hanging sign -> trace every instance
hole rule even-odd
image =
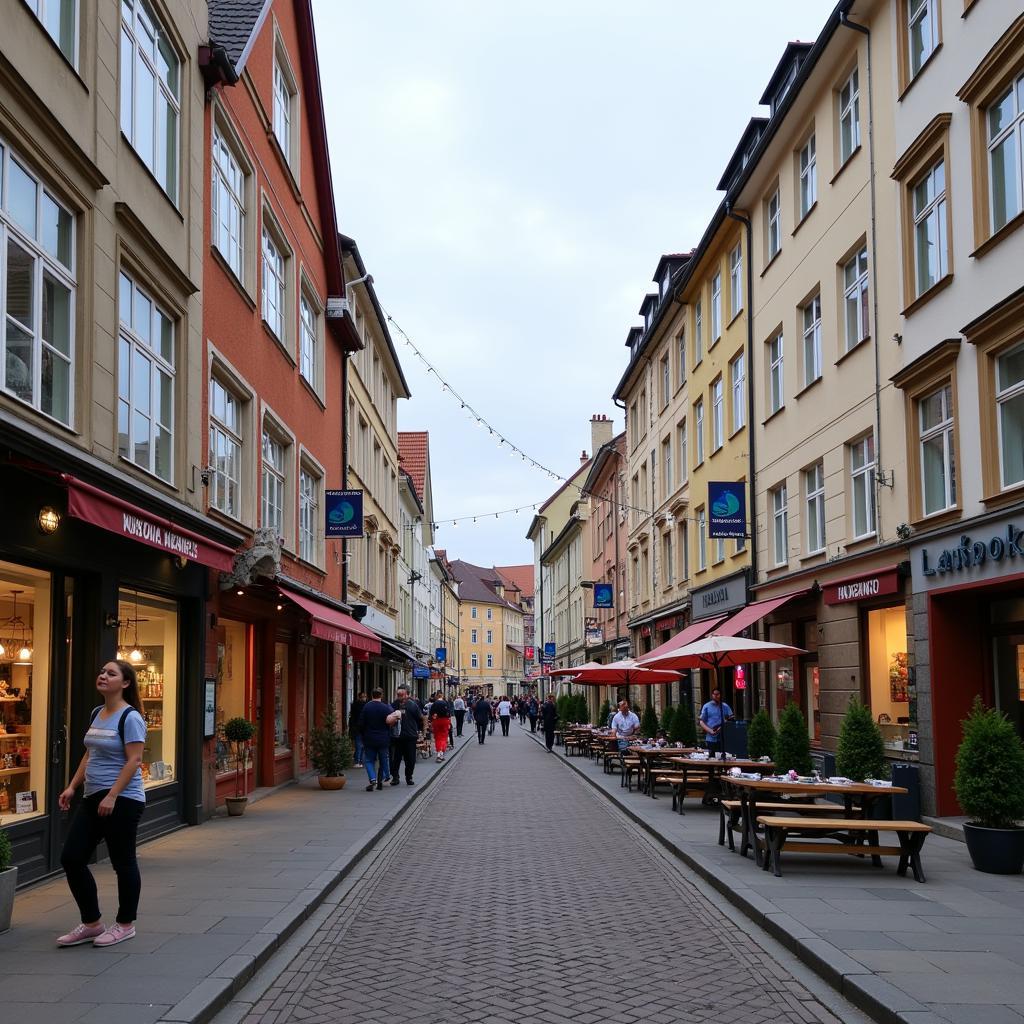
[[[739,691],[746,689],[745,671],[743,666],[737,666],[734,672],[733,680],[735,689]]]
[[[330,538],[363,537],[363,490],[325,490],[325,537]]]
[[[745,506],[745,484],[741,482],[708,482],[708,536],[712,538],[744,538],[747,534]]]
[[[614,586],[610,583],[595,583],[593,588],[594,594],[594,608],[612,608],[614,597]]]
[[[447,658],[447,649],[444,647],[438,647],[435,651],[435,661],[442,664],[446,662]]]

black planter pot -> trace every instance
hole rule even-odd
[[[984,827],[976,824],[964,823],[964,830],[966,843],[975,869],[986,873],[1007,874],[1020,874],[1024,868],[1024,828],[1001,829]]]

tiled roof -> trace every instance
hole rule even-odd
[[[494,568],[477,566],[462,560],[453,560],[450,564],[453,575],[459,583],[459,599],[463,602],[467,601],[502,605],[517,611],[522,611],[516,605],[498,596],[494,586],[503,583]]]
[[[533,598],[535,585],[534,576],[534,567],[531,563],[526,565],[502,566],[496,566],[495,571],[502,577],[518,589],[524,598]]]
[[[237,72],[239,63],[250,39],[260,23],[265,10],[269,5],[268,0],[209,0],[209,34],[211,43],[224,47],[232,66]]]
[[[422,505],[425,500],[424,490],[429,461],[429,433],[425,431],[398,431],[398,447],[402,468],[409,474],[417,497]]]

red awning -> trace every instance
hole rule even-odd
[[[691,624],[675,636],[650,652],[640,656],[637,660],[638,666],[643,667],[646,660],[656,655],[662,656],[673,652],[701,638],[723,620],[724,616],[714,616]]]
[[[347,645],[355,650],[367,652],[369,654],[379,654],[381,650],[380,638],[374,632],[343,612],[316,600],[279,587],[279,593],[305,611],[311,617],[311,635],[326,640]]]
[[[172,556],[179,556],[225,572],[231,571],[235,554],[234,549],[204,537],[67,474],[61,476],[68,489],[68,514],[100,528],[158,549]]]
[[[718,628],[714,630],[715,634],[722,636],[736,636],[774,610],[789,601],[804,596],[809,592],[810,588],[805,589],[782,596],[752,603],[743,608],[728,619]]]

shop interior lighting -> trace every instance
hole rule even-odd
[[[31,632],[25,620],[19,615],[17,606],[18,596],[25,591],[19,589],[10,591],[13,599],[13,615],[0,621],[0,659],[14,661],[19,664],[31,664],[33,645]]]

